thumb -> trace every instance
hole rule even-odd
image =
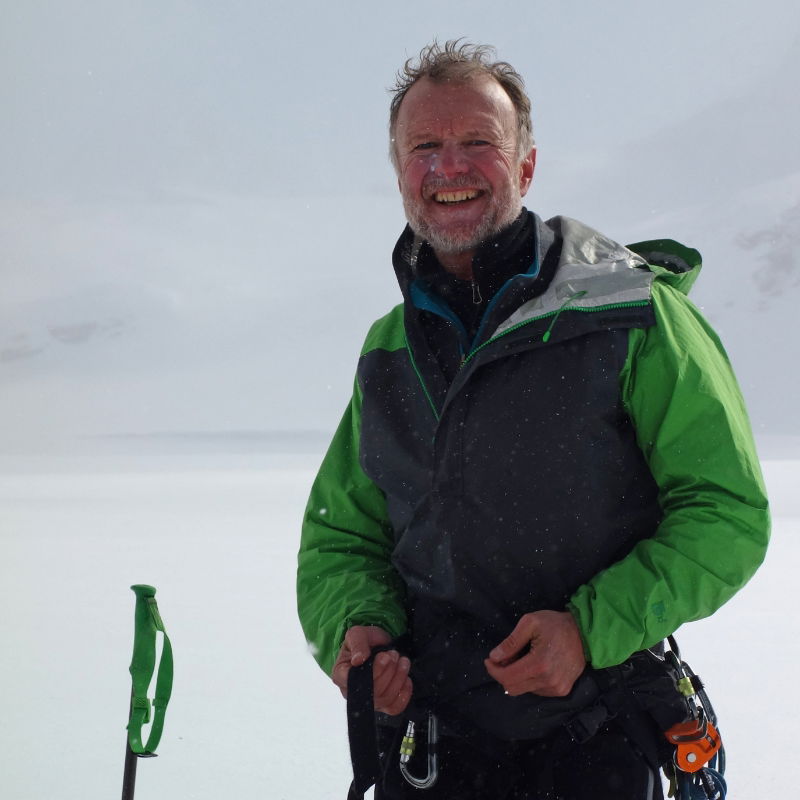
[[[350,661],[352,666],[360,666],[368,659],[374,646],[388,644],[391,640],[391,636],[384,630],[377,626],[357,626],[350,627],[345,635],[344,644],[350,654]]]
[[[510,634],[493,649],[489,653],[490,660],[495,663],[501,664],[513,658],[530,645],[536,625],[532,615],[525,615],[519,621]]]
[[[350,652],[350,661],[352,666],[359,666],[365,662],[369,657],[371,652],[371,646],[368,631],[365,627],[357,626],[350,629],[345,636],[345,644]]]

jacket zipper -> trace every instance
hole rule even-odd
[[[577,293],[569,298],[560,308],[542,315],[521,322],[504,331],[468,353],[462,352],[459,370],[483,349],[509,334],[518,330],[526,325],[551,317],[554,319],[541,339],[545,343],[549,341],[551,332],[560,314],[573,299],[584,294]],[[437,422],[440,422],[440,415],[428,390],[426,384],[413,356],[412,349],[406,339],[406,347],[412,366],[431,409]],[[621,308],[646,307],[649,301],[634,301],[608,304],[591,308],[572,308],[571,311],[586,313],[591,313]]]
[[[543,336],[542,341],[546,343],[550,338],[550,334],[554,325],[562,311],[566,310],[565,305],[577,296],[573,295],[557,310],[520,322],[492,338],[462,357],[461,368],[483,349],[509,334],[527,325],[550,317],[554,317],[553,321]],[[584,313],[592,313],[620,308],[643,307],[649,305],[649,301],[634,301],[608,304],[591,308],[572,308],[568,310]]]

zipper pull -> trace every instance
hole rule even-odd
[[[542,340],[545,344],[549,341],[552,330],[559,316],[573,300],[580,298],[586,295],[588,291],[584,290],[572,294],[561,306],[558,310],[544,335],[543,335]]]
[[[471,282],[472,294],[472,300],[474,305],[480,305],[482,302],[482,297],[480,292],[480,288],[477,282],[473,279]]]

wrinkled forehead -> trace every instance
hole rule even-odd
[[[465,79],[433,80],[426,77],[419,80],[408,90],[399,108],[395,128],[395,137],[404,138],[422,129],[461,128],[482,130],[488,128],[511,132],[515,126],[515,111],[512,101],[501,85],[491,76],[480,75]]]

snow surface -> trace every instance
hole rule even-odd
[[[0,796],[13,800],[81,800],[119,796],[125,744],[134,597],[128,586],[140,582],[153,584],[175,652],[175,684],[158,758],[139,762],[136,800],[246,798],[321,800],[344,798],[350,779],[342,700],[308,653],[294,610],[294,574],[299,522],[319,455],[210,454],[202,449],[143,454],[130,445],[128,455],[0,457],[0,539],[3,564],[0,681],[5,691],[0,752]],[[678,637],[686,658],[706,682],[720,717],[729,755],[729,799],[738,800],[785,794],[787,761],[791,756],[797,705],[793,677],[800,650],[791,600],[800,550],[800,460],[772,460],[764,464],[775,513],[773,543],[765,565],[746,589],[710,620],[687,626]]]

